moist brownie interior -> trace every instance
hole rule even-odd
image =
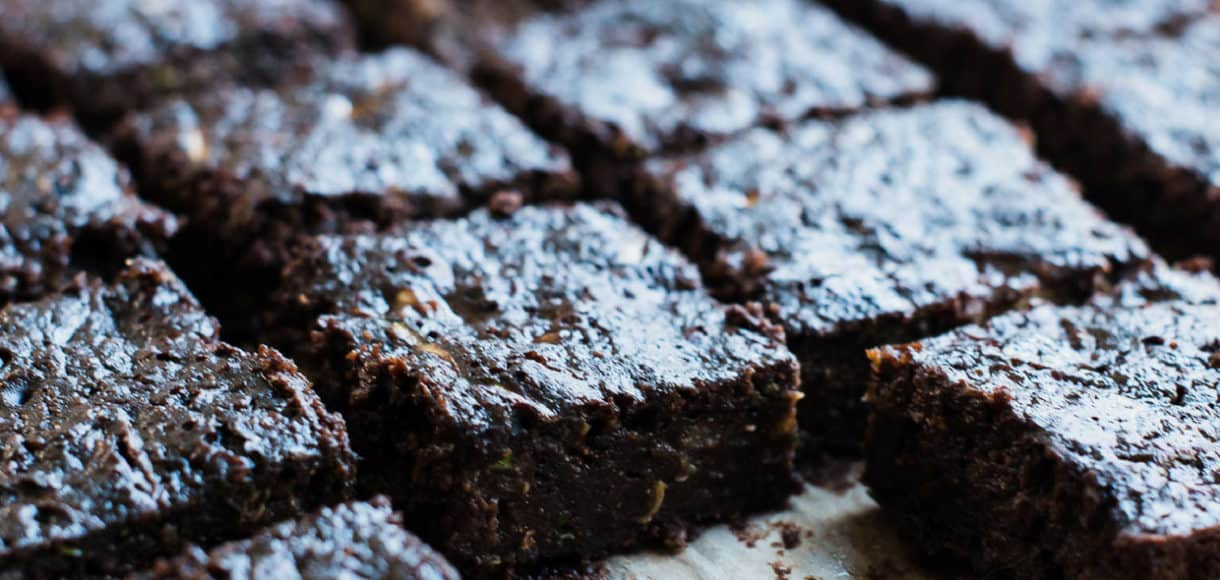
[[[532,567],[540,560],[585,560],[638,545],[680,545],[691,524],[724,520],[760,509],[781,507],[794,488],[792,468],[796,436],[797,365],[757,308],[720,306],[702,291],[697,272],[687,261],[627,223],[613,206],[578,205],[571,207],[526,207],[507,217],[480,210],[465,220],[416,223],[396,235],[317,238],[288,268],[278,306],[281,327],[301,329],[281,341],[316,368],[319,393],[355,426],[353,443],[363,459],[361,477],[365,490],[391,494],[420,532],[460,566],[477,574]]]
[[[1220,379],[1220,313],[1215,306],[1170,302],[1134,306],[1043,307],[998,317],[986,324],[917,343],[871,351],[878,379],[867,395],[875,410],[871,420],[866,479],[878,501],[924,550],[970,562],[979,575],[1030,578],[1210,578],[1220,573],[1220,486],[1214,476],[1220,467],[1217,390]]]
[[[164,248],[179,224],[172,216],[138,200],[132,189],[129,173],[62,116],[44,118],[22,113],[11,105],[0,103],[0,304],[35,299],[66,287],[81,271],[113,276],[125,259],[137,255],[151,255]]]
[[[183,542],[211,543],[245,533],[313,506],[345,499],[352,485],[354,464],[342,419],[327,412],[295,365],[267,346],[248,353],[216,340],[217,327],[164,265],[137,260],[110,286],[92,282],[47,299],[0,309],[0,438],[0,569],[28,577],[118,575],[179,551]]]
[[[654,160],[644,165],[647,178],[635,187],[635,206],[644,222],[700,261],[711,288],[720,298],[733,302],[757,300],[768,304],[787,332],[788,343],[801,360],[805,394],[799,417],[812,438],[808,451],[853,451],[858,445],[865,410],[859,403],[869,372],[864,350],[872,346],[912,340],[1002,312],[1035,295],[1068,302],[1079,302],[1150,258],[1143,242],[1084,203],[1068,180],[1037,160],[1016,129],[978,105],[948,101],[869,112],[839,120],[812,120],[784,132],[759,129],[701,153]]]
[[[460,576],[443,557],[402,528],[401,516],[393,511],[387,498],[380,496],[366,502],[351,502],[323,508],[317,512],[272,526],[247,539],[224,544],[209,551],[193,546],[176,559],[158,562],[153,569],[135,578],[159,579],[242,576],[251,573],[264,577],[290,577],[302,580],[320,580],[354,576],[362,578],[387,578],[409,580],[457,580]]]
[[[327,0],[205,0],[154,2],[142,0],[7,0],[0,4],[0,64],[25,102],[41,108],[72,106],[90,128],[104,127],[125,112],[151,104],[168,95],[195,92],[224,79],[263,84],[307,74],[314,55],[332,53],[352,44],[352,35],[341,6]]]

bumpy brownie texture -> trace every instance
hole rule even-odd
[[[146,195],[189,217],[193,225],[185,236],[180,269],[210,303],[209,279],[221,282],[220,295],[232,294],[232,281],[248,288],[268,285],[292,240],[300,235],[382,229],[411,217],[450,215],[483,203],[496,191],[516,191],[527,199],[574,197],[578,184],[566,157],[452,73],[413,50],[397,49],[374,55],[351,55],[330,62],[307,84],[286,86],[277,91],[227,87],[169,103],[128,120],[120,130],[120,150],[132,159]],[[241,273],[233,280],[215,273],[227,270]]]
[[[0,312],[0,518],[0,576],[41,577],[119,574],[181,551],[183,542],[213,543],[348,495],[354,467],[342,419],[327,413],[305,379],[287,359],[268,347],[249,354],[216,340],[216,325],[162,265],[136,260],[113,285],[90,284],[43,301],[10,306]]]
[[[284,522],[264,530],[249,539],[224,544],[210,551],[195,547],[173,560],[159,562],[152,570],[139,577],[144,579],[199,578],[298,578],[302,580],[342,578],[375,578],[406,580],[457,580],[458,574],[445,559],[402,528],[401,516],[393,511],[387,498],[379,497],[367,502],[354,502],[326,508],[297,520]]]
[[[999,317],[986,324],[914,344],[871,351],[878,378],[867,396],[875,411],[871,419],[866,480],[879,502],[927,552],[967,560],[980,575],[1025,578],[1213,578],[1220,574],[1220,425],[1217,421],[1217,384],[1220,380],[1220,309],[1171,301],[1136,307],[1045,307]]]
[[[1008,115],[1030,120],[1048,157],[1080,177],[1091,195],[1118,219],[1134,223],[1166,252],[1183,255],[1220,244],[1220,118],[1215,114],[1220,95],[1220,17],[1216,3],[1208,0],[1065,0],[1033,2],[1018,0],[974,0],[966,2],[943,0],[832,0],[841,10],[933,66],[951,92],[984,99]]]
[[[649,180],[636,186],[636,204],[654,229],[701,260],[710,287],[728,301],[758,300],[768,304],[786,330],[789,345],[802,361],[805,394],[801,410],[802,426],[836,446],[857,446],[864,417],[858,402],[869,374],[863,351],[872,346],[912,340],[1002,311],[1033,295],[1078,302],[1149,257],[1142,242],[1083,202],[1069,181],[1036,159],[1015,128],[978,105],[950,101],[867,113],[836,121],[808,121],[783,134],[759,129],[701,153],[655,160],[645,165]]]
[[[146,106],[167,95],[196,90],[226,78],[261,84],[308,72],[310,62],[315,54],[334,52],[352,44],[342,7],[325,0],[195,0],[188,2],[151,2],[143,0],[11,0],[0,4],[0,60],[14,86],[30,102],[43,106],[72,105],[87,122],[103,124],[116,118],[123,112]]]
[[[65,118],[45,119],[19,113],[15,108],[0,102],[0,233],[0,304],[37,298],[66,286],[82,270],[102,274],[115,274],[126,258],[163,249],[169,236],[178,228],[173,217],[139,201],[131,191],[129,175],[103,149],[92,143]]]
[[[574,149],[578,157],[607,156],[624,161],[665,150],[691,148],[760,124],[793,121],[813,114],[849,111],[878,103],[911,100],[930,92],[934,83],[927,72],[841,21],[826,9],[800,0],[683,0],[663,3],[650,0],[606,0],[586,3],[564,12],[540,12],[521,20],[495,40],[476,73],[499,98],[546,135]]]
[[[423,536],[468,570],[528,568],[540,560],[583,560],[641,544],[680,545],[690,525],[733,517],[753,510],[781,506],[794,487],[791,471],[796,437],[797,364],[757,309],[720,306],[702,291],[696,269],[605,206],[568,207],[529,207],[503,218],[481,210],[464,220],[421,223],[398,235],[319,238],[288,268],[280,315],[314,331],[311,338],[297,337],[294,350],[320,367],[318,389],[329,404],[344,411],[354,429],[354,445],[363,458],[361,477],[367,489],[391,494]]]

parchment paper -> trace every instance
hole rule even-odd
[[[753,518],[744,525],[714,527],[705,531],[680,554],[639,553],[616,557],[606,562],[605,569],[612,579],[786,579],[790,580],[847,578],[906,579],[933,578],[914,563],[910,551],[895,535],[862,485],[858,484],[859,466],[853,466],[847,478],[830,487],[807,485],[803,493],[792,499],[786,511]]]

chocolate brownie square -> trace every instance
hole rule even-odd
[[[548,137],[569,147],[578,159],[627,162],[661,152],[688,149],[719,140],[753,126],[792,122],[812,115],[843,113],[878,104],[917,100],[934,90],[931,75],[815,4],[798,0],[680,0],[662,3],[649,0],[602,0],[586,2],[564,11],[539,11],[503,26],[485,26],[488,48],[477,59],[474,74],[503,102]],[[601,176],[589,181],[605,186]]]
[[[652,160],[644,166],[648,177],[634,187],[636,209],[651,227],[698,259],[714,292],[727,301],[761,300],[786,330],[789,345],[801,360],[805,394],[800,414],[802,426],[811,434],[810,452],[829,442],[833,451],[857,449],[865,415],[859,403],[869,373],[864,349],[929,336],[966,322],[981,320],[1038,295],[1062,301],[1079,302],[1150,258],[1143,242],[1084,203],[1070,181],[1037,160],[1017,129],[982,107],[964,102],[948,101],[900,109],[878,110],[838,120],[811,120],[783,133],[759,129],[704,152]]]
[[[248,353],[217,340],[217,325],[162,264],[137,260],[109,286],[93,281],[42,301],[8,306],[0,316],[0,570],[27,577],[114,575],[149,565],[157,557],[179,553],[184,541],[206,544],[243,534],[321,503],[344,500],[352,483],[354,464],[342,418],[328,413],[294,364],[269,347]]]
[[[400,515],[392,510],[387,498],[377,497],[368,502],[352,502],[324,508],[315,513],[270,527],[247,539],[223,544],[209,551],[193,546],[177,559],[158,562],[152,570],[136,577],[150,579],[235,577],[321,579],[349,577],[412,580],[458,580],[458,574],[446,560],[413,535],[403,529]]]
[[[579,183],[565,154],[534,135],[525,126],[451,72],[421,54],[404,48],[373,55],[347,55],[319,68],[312,82],[270,90],[228,86],[174,101],[127,119],[118,131],[119,151],[133,164],[145,195],[188,217],[191,223],[174,264],[227,325],[258,307],[231,304],[235,288],[252,291],[272,286],[287,248],[300,235],[384,229],[409,218],[453,215],[484,203],[496,192],[514,192],[526,200],[575,197]]]
[[[1000,0],[957,2],[937,0],[836,0],[831,3],[936,69],[944,86],[952,93],[983,99],[1005,114],[1028,121],[1038,133],[1040,148],[1047,157],[1081,179],[1091,197],[1117,219],[1136,225],[1162,252],[1178,257],[1205,251],[1214,255],[1220,239],[1220,119],[1220,13],[1211,0],[1062,0],[1043,2]]]
[[[1220,424],[1216,419],[1220,375],[1220,308],[1179,302],[1154,302],[1139,306],[1042,307],[1006,315],[932,339],[870,351],[876,378],[868,393],[871,414],[865,479],[874,496],[915,543],[934,556],[962,560],[981,577],[1048,578],[1216,578],[1220,571]]]
[[[639,545],[680,545],[692,525],[729,519],[759,509],[781,507],[795,487],[792,470],[796,437],[797,363],[757,308],[720,305],[703,291],[695,267],[627,222],[614,206],[525,207],[506,217],[483,209],[462,220],[418,223],[402,232],[380,236],[317,237],[287,269],[278,307],[281,327],[300,329],[282,341],[316,368],[317,388],[329,405],[343,411],[351,424],[365,491],[390,493],[420,533],[468,573],[530,569],[540,562],[585,560]]]
[[[26,101],[44,107],[71,105],[90,126],[104,126],[125,112],[146,106],[168,95],[198,90],[225,78],[254,83],[266,83],[307,73],[316,55],[339,51],[351,45],[351,33],[341,7],[327,0],[174,0],[151,2],[143,0],[11,0],[0,4],[0,62],[12,83]]]
[[[125,259],[137,255],[151,255],[165,248],[169,237],[178,229],[174,217],[139,201],[132,191],[129,174],[98,146],[88,140],[69,120],[58,117],[46,119],[20,113],[15,107],[0,102],[0,284],[0,304],[34,299],[63,288],[81,271],[111,276],[122,267]]]

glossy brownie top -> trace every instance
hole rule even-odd
[[[398,235],[319,238],[286,271],[285,306],[324,314],[316,325],[337,341],[346,336],[354,352],[326,353],[357,361],[362,373],[384,372],[433,385],[434,407],[457,422],[479,429],[515,425],[513,410],[551,421],[576,408],[630,406],[660,397],[743,381],[796,373],[794,360],[770,325],[757,313],[742,307],[722,307],[702,291],[696,270],[677,254],[629,224],[612,206],[579,205],[572,207],[526,207],[505,218],[480,210],[467,219],[421,223]],[[350,397],[368,396],[356,390]]]
[[[166,159],[187,174],[212,174],[221,188],[225,180],[239,180],[243,206],[255,207],[263,203],[294,204],[309,196],[321,198],[366,197],[413,206],[415,215],[449,214],[482,199],[500,187],[528,187],[550,175],[556,187],[574,189],[577,184],[566,155],[535,136],[518,121],[453,74],[414,50],[395,49],[375,55],[349,55],[324,65],[310,84],[285,86],[278,91],[225,87],[185,100],[176,100],[132,120],[127,129],[148,157]],[[185,200],[180,205],[206,204],[208,200]]]
[[[208,552],[195,547],[175,560],[161,562],[143,578],[191,578],[240,575],[256,570],[266,577],[287,577],[305,579],[325,579],[343,577],[417,579],[422,580],[455,580],[460,576],[444,558],[401,527],[401,519],[383,496],[367,502],[352,502],[324,508],[317,513],[270,527],[249,539],[224,544]]]
[[[1148,250],[1132,233],[1108,221],[1083,201],[1068,180],[1037,160],[1017,130],[979,105],[950,101],[901,109],[872,112],[837,121],[810,121],[783,135],[759,129],[700,154],[652,162],[647,169],[671,189],[682,207],[690,208],[717,244],[712,282],[729,288],[726,294],[760,298],[778,305],[780,317],[790,332],[802,335],[830,335],[873,320],[900,319],[926,307],[970,297],[990,299],[1007,291],[1028,292],[1040,284],[1071,286],[1114,271],[1148,258]]]
[[[1220,484],[1214,475],[1220,470],[1220,423],[1216,419],[1220,365],[1220,311],[1214,306],[1167,302],[1134,308],[1044,307],[998,317],[984,327],[973,326],[914,345],[885,348],[885,355],[909,362],[919,372],[942,378],[940,388],[962,389],[1000,404],[1043,437],[1058,457],[1093,476],[1110,497],[1122,533],[1129,536],[1187,535],[1220,525]]]
[[[874,103],[905,99],[930,92],[934,85],[930,74],[839,19],[824,8],[799,0],[685,0],[666,2],[647,0],[601,0],[561,14],[541,12],[521,23],[498,46],[499,56],[516,69],[530,91],[547,97],[577,112],[607,146],[634,149],[650,152],[695,144],[701,140],[730,134],[765,121],[790,121],[814,113],[853,110]]]
[[[131,190],[129,175],[102,148],[91,142],[66,119],[46,119],[20,114],[13,108],[0,107],[0,226],[0,301],[35,298],[65,284],[71,276],[73,243],[82,236],[110,232],[109,237],[123,238],[138,246],[141,238],[154,245],[163,241],[176,230],[177,223],[171,216],[139,201]],[[96,246],[105,242],[88,242]]]
[[[110,75],[166,62],[170,58],[195,52],[215,51],[229,45],[253,44],[258,37],[286,39],[346,34],[342,6],[326,0],[194,0],[187,2],[165,2],[141,0],[10,0],[0,4],[0,35],[9,46],[20,46],[41,56],[53,70],[66,75]]]
[[[222,500],[206,494],[284,483],[281,475],[306,474],[342,481],[350,477],[353,461],[341,419],[326,413],[306,380],[289,361],[267,347],[250,354],[216,340],[217,327],[164,265],[137,260],[112,286],[89,285],[43,301],[12,306],[0,311],[0,552],[0,557],[102,532],[118,534],[119,528]],[[233,496],[229,500],[242,503],[248,498]]]
[[[1022,70],[1035,76],[1062,97],[1079,99],[1117,118],[1122,129],[1174,166],[1187,167],[1212,185],[1220,185],[1220,119],[1214,113],[1220,101],[1220,11],[1212,0],[992,0],[965,2],[950,0],[882,0],[885,4],[900,7],[918,21],[968,30],[991,47],[1009,52]]]

